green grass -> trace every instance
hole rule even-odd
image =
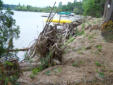
[[[102,50],[102,45],[97,45],[96,47],[99,52],[103,51]]]
[[[95,66],[101,67],[101,65],[98,61],[94,63],[97,65]]]
[[[51,72],[50,71],[46,71],[45,74],[45,75],[49,76]]]
[[[94,38],[94,35],[89,35],[88,38],[88,40],[90,40]]]
[[[40,68],[35,68],[32,70],[32,74],[37,75],[39,71],[40,72],[41,71]]]
[[[78,55],[79,54],[83,54],[83,51],[87,50],[85,49],[87,48],[83,47],[77,50]]]
[[[97,70],[97,72],[100,78],[104,78],[105,77],[105,73]]]
[[[40,67],[32,69],[32,72],[30,76],[31,79],[35,79],[34,78],[41,70],[42,72],[42,67],[40,65]]]
[[[75,40],[75,37],[72,37],[68,39],[67,42],[64,43],[64,45],[67,45]]]
[[[74,67],[78,67],[83,64],[83,61],[74,61],[76,62],[72,63],[73,68]]]
[[[36,78],[35,77],[35,75],[31,74],[30,77],[32,79]]]
[[[98,72],[99,76],[99,77],[104,78],[105,75],[104,72]]]
[[[13,66],[14,64],[13,63],[9,61],[5,61],[4,65],[5,64],[6,65]]]
[[[62,72],[62,68],[59,67],[52,70],[56,73],[58,73]]]

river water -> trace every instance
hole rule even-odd
[[[35,38],[36,40],[38,36],[43,29],[44,27],[45,21],[44,23],[44,18],[40,16],[44,15],[48,15],[47,14],[38,12],[28,12],[18,11],[14,11],[14,15],[13,17],[16,21],[16,25],[19,25],[20,27],[20,38],[16,40],[14,40],[14,44],[15,48],[23,48],[30,47],[35,40]],[[22,60],[24,59],[24,56],[25,52],[19,52],[18,55],[19,59]],[[69,17],[72,18],[74,20],[76,20],[80,18],[80,16],[78,15],[73,16],[75,17]]]
[[[20,38],[16,40],[14,40],[14,44],[15,48],[25,48],[30,46],[35,40],[38,36],[41,31],[43,30],[44,24],[43,18],[40,16],[44,14],[45,13],[31,12],[26,12],[18,11],[14,11],[14,16],[13,17],[16,21],[16,25],[19,25],[20,27]],[[19,52],[18,55],[19,59],[21,59],[21,61],[24,57],[24,52]]]

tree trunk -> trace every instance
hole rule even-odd
[[[113,0],[106,0],[104,12],[104,22],[109,22],[107,21],[112,20],[113,22]]]

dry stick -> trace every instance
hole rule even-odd
[[[56,3],[56,1],[51,9],[50,13],[47,20],[46,24],[43,31],[43,33],[48,25],[48,22],[50,18],[52,13]]]
[[[51,22],[51,21],[55,15],[56,13],[55,11],[55,14],[51,17],[50,18],[49,23],[48,21],[48,26]]]
[[[51,11],[49,15],[48,20],[50,20],[51,16],[51,15],[53,12],[53,10],[55,6],[56,3],[56,1],[51,9]]]
[[[27,51],[31,48],[25,48],[21,49],[12,49],[7,51],[7,52],[11,52],[20,51]]]

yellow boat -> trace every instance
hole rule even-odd
[[[48,22],[59,23],[63,24],[64,23],[71,23],[73,21],[70,20],[62,19],[59,21],[58,19],[54,19],[49,21],[50,20],[45,19],[46,23],[48,20]]]

